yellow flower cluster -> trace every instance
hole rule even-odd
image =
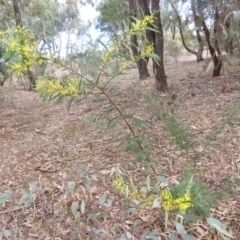
[[[191,207],[192,205],[190,196],[188,192],[185,193],[183,197],[180,197],[174,200],[169,190],[168,189],[164,189],[161,193],[160,198],[161,196],[161,207],[165,210],[177,210],[182,211],[187,209]]]
[[[79,84],[79,79],[69,78],[67,82],[63,84],[61,84],[58,80],[52,81],[38,80],[37,83],[37,90],[39,90],[46,93],[55,94],[59,94],[63,96],[67,96],[76,97],[80,95],[81,93],[81,88]]]
[[[10,55],[14,54],[14,58],[11,59],[12,63],[10,67],[9,66],[9,71],[18,75],[28,70],[31,70],[33,66],[41,62],[42,61],[38,59],[38,51],[37,53],[38,46],[37,42],[34,39],[33,35],[30,34],[28,30],[18,26],[17,28],[17,32],[14,34],[5,34],[1,32],[0,35],[2,41],[5,42],[6,46],[6,53]]]
[[[124,63],[119,67],[118,72],[118,73],[122,73],[127,67],[127,65],[128,64]]]
[[[119,44],[115,44],[111,45],[106,53],[105,53],[100,65],[100,69],[101,67],[102,69],[106,67],[107,65],[111,60],[115,53],[119,51],[121,49],[121,45]]]
[[[154,45],[155,44],[151,43],[147,45],[145,51],[141,52],[141,56],[140,54],[139,58],[142,59],[150,56],[150,54],[154,53]]]
[[[154,23],[154,19],[153,15],[146,15],[143,20],[137,20],[135,23],[133,22],[131,27],[130,34],[131,35],[138,33],[142,33],[142,32],[146,31],[147,26],[148,24],[152,24]]]
[[[180,197],[174,200],[171,194],[171,193],[168,189],[164,189],[161,193],[160,198],[160,203],[159,207],[165,209],[163,210],[171,211],[175,210],[179,211],[183,211],[193,206],[190,196],[188,192],[185,193],[183,197]],[[152,207],[153,206],[154,196],[146,193],[142,193],[136,190],[137,189],[130,188],[128,191],[128,198],[132,200],[140,203],[144,203],[144,206],[148,207]],[[118,178],[114,180],[113,185],[119,193],[124,194],[126,194],[126,185],[123,181],[122,179]]]

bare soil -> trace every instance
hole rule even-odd
[[[107,209],[99,209],[99,198],[104,194],[110,194],[114,168],[119,164],[123,177],[129,178],[130,174],[140,183],[144,177],[151,173],[151,169],[136,162],[133,155],[123,151],[113,139],[111,135],[123,130],[124,125],[120,125],[111,132],[107,131],[100,119],[96,126],[87,123],[84,119],[91,114],[98,114],[100,118],[103,110],[110,105],[106,100],[98,102],[93,101],[95,95],[90,95],[85,101],[73,104],[71,109],[67,112],[67,103],[43,102],[37,93],[27,92],[17,83],[10,83],[0,88],[0,194],[12,191],[16,202],[10,200],[0,206],[0,234],[2,229],[10,229],[12,233],[12,239],[90,239],[92,227],[106,231],[106,237],[98,239],[113,239],[107,232],[115,224],[116,216],[127,213],[115,209],[107,216],[87,221],[82,220],[73,224],[74,217],[71,213],[71,205],[73,201],[80,203],[84,200],[86,207],[85,214],[97,213]],[[235,239],[240,239],[240,178],[239,174],[240,166],[240,117],[237,113],[231,127],[227,124],[224,128],[204,151],[203,155],[195,163],[178,148],[171,143],[171,138],[161,127],[161,112],[159,119],[154,122],[141,93],[153,92],[159,102],[167,103],[174,93],[177,97],[176,104],[178,113],[182,120],[196,140],[201,142],[215,127],[226,119],[229,115],[239,111],[240,71],[240,60],[235,57],[226,56],[231,65],[227,66],[231,88],[231,92],[223,94],[222,90],[224,77],[211,78],[211,72],[205,73],[202,68],[206,61],[198,63],[188,55],[179,57],[178,62],[165,65],[169,88],[169,93],[162,93],[156,92],[153,77],[143,81],[136,87],[137,71],[133,70],[116,78],[114,85],[122,91],[122,95],[116,99],[119,106],[129,102],[136,103],[135,115],[149,121],[149,126],[146,134],[152,139],[156,150],[153,157],[155,171],[160,175],[166,175],[170,182],[181,178],[184,171],[193,167],[199,170],[198,178],[207,183],[210,189],[222,189],[226,196],[212,212],[213,216],[225,223]],[[141,228],[146,230],[150,227],[160,233],[164,222],[151,213],[142,211],[133,217],[128,216],[129,221],[142,221]],[[29,183],[38,182],[35,204],[24,207],[22,196],[25,190],[29,189]],[[214,230],[209,231],[212,235],[201,236],[207,228],[203,222],[193,225],[191,230],[198,239],[221,239]],[[130,223],[125,223],[115,232],[118,234],[132,228]],[[71,181],[75,182],[75,191],[66,190]],[[83,170],[88,176],[76,173],[79,169]],[[168,239],[168,230],[165,235],[161,235],[163,239]],[[87,190],[86,180],[92,186]],[[205,146],[200,144],[198,151]],[[108,185],[104,187],[103,179]],[[122,198],[115,199],[120,202]],[[137,233],[135,239],[139,239]]]

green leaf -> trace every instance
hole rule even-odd
[[[12,193],[5,193],[1,195],[0,198],[0,204],[3,204],[4,203],[11,197]]]
[[[149,55],[150,57],[154,59],[157,63],[159,66],[161,59],[157,54],[153,53]]]
[[[209,225],[213,227],[218,231],[227,236],[232,238],[233,237],[230,233],[225,230],[227,227],[226,225],[221,223],[218,219],[212,218],[207,218],[207,221]]]
[[[75,171],[82,176],[86,175],[85,174],[85,172],[83,170],[79,169]]]
[[[5,53],[3,57],[5,61],[6,62],[11,61],[9,60],[13,59],[19,55],[15,53],[17,52],[12,51],[14,52],[5,52]]]
[[[185,234],[186,232],[186,231],[183,225],[177,222],[176,225],[176,229],[179,234]]]
[[[108,50],[108,47],[99,39],[96,41],[98,42],[103,46],[105,50]]]
[[[201,217],[190,215],[181,215],[185,220],[191,222],[189,221],[196,222],[201,219]]]
[[[130,185],[132,189],[136,189],[136,188],[133,181],[132,176],[130,176],[130,180],[128,181],[130,181]]]
[[[72,213],[74,216],[75,218],[77,214],[77,210],[78,206],[76,202],[72,202],[71,209]]]
[[[196,239],[192,236],[188,234],[181,234],[181,237],[185,240],[194,240]]]
[[[41,96],[44,103],[48,98],[50,94],[48,93],[45,93],[41,94]]]
[[[81,203],[81,213],[84,214],[85,212],[85,203],[84,199]]]
[[[148,237],[153,240],[159,240],[159,237],[155,235],[149,235]]]
[[[113,202],[115,198],[113,195],[109,200],[108,198],[107,205],[109,207],[111,207]]]
[[[93,219],[97,219],[97,218],[96,214],[88,214],[87,222],[88,221]]]
[[[136,117],[134,117],[131,122],[131,126],[140,130],[145,128],[147,124],[148,123],[144,120]]]
[[[7,237],[11,237],[11,231],[10,231],[6,229],[4,231],[4,236]]]
[[[107,196],[105,193],[100,199],[100,201],[99,201],[102,206],[106,201],[107,197]]]
[[[155,232],[152,232],[148,230],[144,232],[140,239],[143,240],[147,239],[158,240],[160,239]]]
[[[126,233],[127,238],[129,239],[133,238],[132,234],[128,231]]]
[[[153,32],[159,33],[160,31],[159,30],[155,28],[148,27],[145,29],[151,30]]]
[[[104,187],[107,187],[107,183],[105,178],[101,179],[103,180],[103,183]]]
[[[73,181],[69,181],[68,184],[68,189],[73,189],[75,186],[75,182]]]
[[[122,117],[120,116],[118,116],[112,119],[111,120],[108,124],[108,129],[111,130],[120,122],[121,119],[122,121]]]
[[[129,195],[129,188],[127,184],[126,186],[126,190],[125,188],[126,195],[127,199]]]
[[[153,208],[158,208],[160,203],[160,199],[159,198],[155,198],[153,202]]]
[[[69,111],[72,104],[75,98],[76,97],[71,97],[71,99],[70,99],[67,107],[67,111]]]
[[[165,176],[157,175],[156,177],[158,182],[161,183],[167,183],[167,178]]]
[[[126,240],[126,238],[125,234],[122,234],[119,240]]]
[[[150,191],[151,191],[150,180],[150,176],[148,174],[147,179],[147,184],[146,182],[147,186],[147,190]]]

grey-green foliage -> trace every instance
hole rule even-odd
[[[97,9],[100,13],[100,14],[98,18],[98,23],[97,28],[98,28],[103,32],[108,34],[112,37],[114,38],[116,33],[125,29],[126,25],[123,24],[123,21],[127,22],[129,17],[129,12],[128,1],[126,0],[121,1],[115,0],[103,0],[99,5]]]
[[[80,71],[83,76],[89,76],[92,78],[96,79],[99,69],[98,67],[101,60],[102,54],[101,50],[99,50],[99,47],[97,43],[92,44],[94,43],[89,42],[87,48],[85,49],[79,49],[75,52],[70,54],[66,57],[66,61],[71,65],[74,67],[74,65],[77,65]]]
[[[126,152],[132,152],[134,153],[136,157],[136,161],[145,164],[147,164],[150,163],[145,160],[148,158],[150,158],[154,151],[154,147],[152,142],[150,138],[149,137],[139,136],[134,136],[130,134],[126,134],[123,139],[123,140],[122,144],[126,146],[125,147]]]
[[[190,181],[192,177],[193,179],[192,173],[189,174],[187,173],[184,174],[184,179],[174,188],[174,192],[171,192],[173,197],[175,198],[181,196],[183,196],[187,188],[189,192],[193,206],[188,210],[187,214],[193,213],[197,216],[202,216],[206,217],[210,216],[210,212],[211,208],[217,206],[218,201],[221,199],[221,195],[219,193],[215,192],[207,187],[206,183],[196,180]]]
[[[196,142],[188,131],[187,131],[185,126],[181,122],[178,118],[178,117],[174,115],[169,115],[171,116],[166,116],[163,120],[164,125],[163,128],[163,129],[169,133],[172,139],[172,141],[174,144],[182,149],[187,151],[194,147],[196,144]]]
[[[173,40],[169,38],[165,43],[165,46],[166,54],[174,58],[176,63],[177,61],[177,57],[181,54],[181,50],[182,46],[181,47],[181,42],[177,40]]]
[[[2,86],[7,79],[7,78],[11,76],[8,74],[7,68],[7,65],[3,59],[2,58],[4,54],[5,50],[1,43],[0,44],[0,86]]]
[[[88,2],[92,5],[92,1],[84,1],[72,0],[65,3],[61,1],[49,0],[37,0],[33,1],[25,1],[23,10],[24,22],[24,26],[28,26],[32,33],[34,33],[36,39],[39,43],[41,51],[45,51],[51,49],[52,54],[59,56],[63,53],[63,45],[66,50],[66,54],[77,51],[76,47],[82,46],[86,47],[84,44],[89,37],[88,32],[89,24],[84,23],[79,10],[82,5],[86,5]],[[63,42],[63,38],[62,34],[67,35],[67,41]]]

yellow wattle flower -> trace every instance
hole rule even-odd
[[[192,207],[191,199],[189,194],[190,193],[186,192],[183,197],[180,197],[176,199],[173,199],[173,198],[170,191],[168,189],[164,189],[161,194],[161,208],[162,206],[164,210],[168,210],[169,211],[174,210],[183,211],[191,207]]]

